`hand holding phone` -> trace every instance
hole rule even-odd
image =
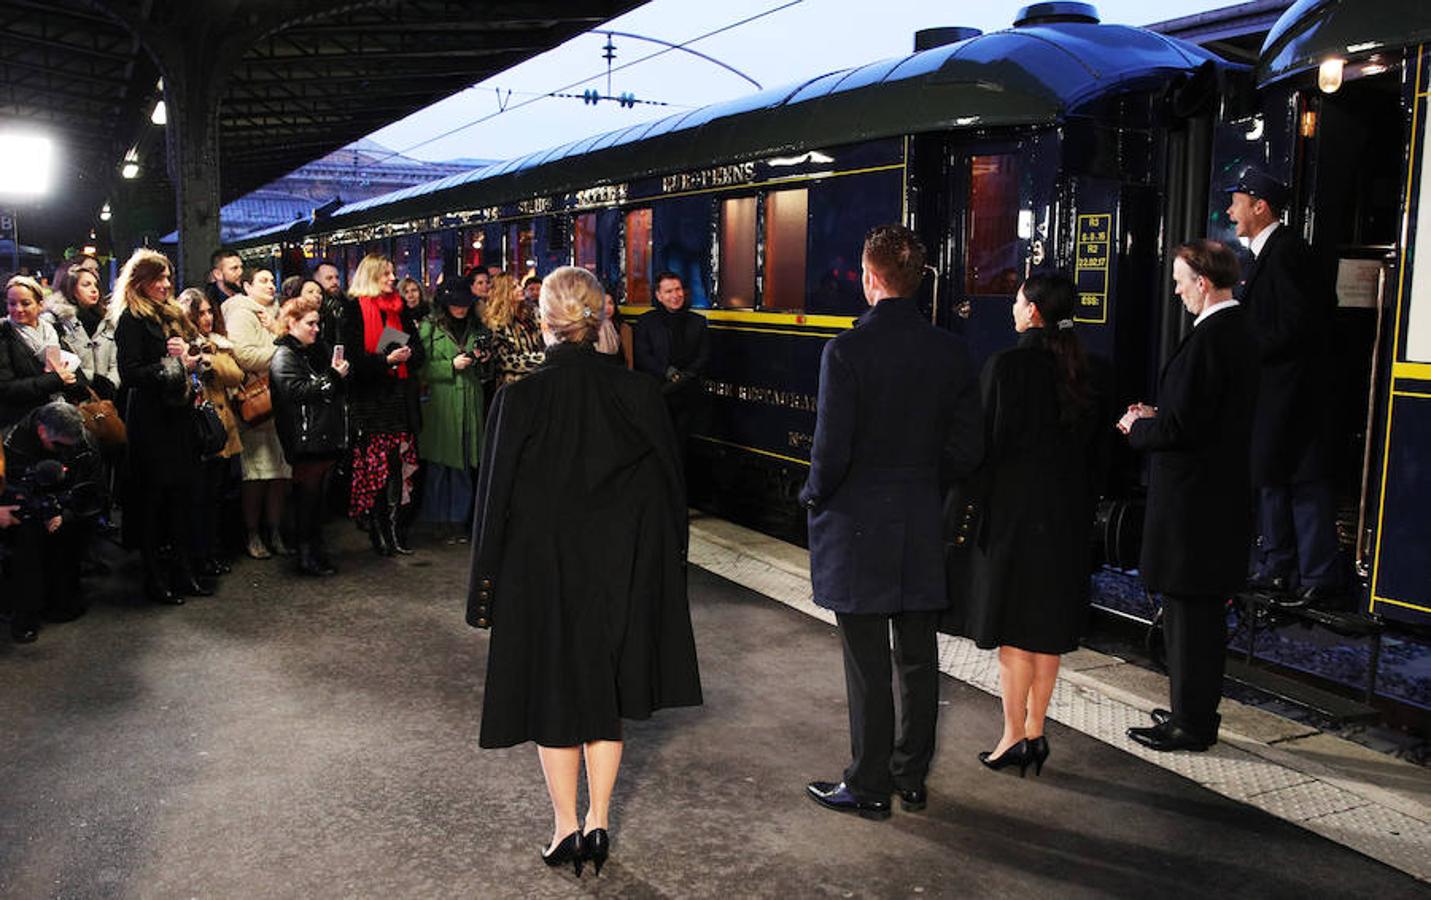
[[[336,368],[337,364],[343,361],[345,357],[345,352],[344,345],[340,344],[336,344],[333,348],[332,359],[332,365]]]

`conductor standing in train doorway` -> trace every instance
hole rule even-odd
[[[926,777],[934,751],[938,698],[937,621],[946,603],[940,481],[965,477],[981,459],[983,442],[976,373],[963,340],[928,323],[918,311],[915,298],[924,273],[925,251],[915,233],[901,225],[873,228],[862,249],[863,291],[871,309],[851,329],[828,342],[821,359],[817,416],[809,476],[799,498],[809,513],[811,571],[815,604],[835,612],[842,641],[849,710],[852,758],[840,781],[813,781],[806,794],[824,808],[882,820],[890,815],[892,794],[899,792],[905,810],[916,811],[926,806]],[[901,694],[901,715],[896,729],[892,676]]]

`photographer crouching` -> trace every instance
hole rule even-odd
[[[5,477],[0,500],[0,556],[4,557],[12,639],[19,644],[33,642],[38,635],[40,621],[61,622],[77,619],[85,610],[79,582],[79,563],[92,530],[92,519],[104,506],[103,490],[91,477],[99,459],[88,443],[80,412],[68,403],[53,400],[24,415],[4,441]]]

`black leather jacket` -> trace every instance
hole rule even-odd
[[[321,339],[306,348],[293,336],[285,335],[275,341],[278,348],[270,363],[270,385],[276,426],[286,459],[290,464],[303,460],[336,457],[348,446],[348,422],[344,379],[330,368],[331,350]]]

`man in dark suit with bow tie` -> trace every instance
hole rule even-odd
[[[1251,484],[1248,448],[1258,388],[1257,346],[1245,310],[1233,297],[1239,266],[1231,249],[1219,242],[1203,240],[1177,247],[1173,270],[1176,291],[1188,312],[1196,316],[1194,326],[1162,370],[1157,408],[1135,403],[1117,424],[1133,448],[1150,452],[1148,495],[1140,569],[1146,588],[1162,596],[1171,710],[1153,710],[1154,726],[1128,729],[1130,739],[1156,750],[1204,750],[1216,742],[1220,719],[1217,713],[1226,651],[1226,603],[1245,581],[1247,548],[1251,533]]]
[[[1253,585],[1283,593],[1298,590],[1298,603],[1327,599],[1340,594],[1343,580],[1335,524],[1335,499],[1330,477],[1326,428],[1326,410],[1330,396],[1328,355],[1335,302],[1332,292],[1318,286],[1318,268],[1307,245],[1279,220],[1290,194],[1284,185],[1257,169],[1246,169],[1230,189],[1231,201],[1227,211],[1240,237],[1247,239],[1255,259],[1237,295],[1248,313],[1260,350],[1260,393],[1251,446],[1253,483],[1257,488],[1259,550]]]
[[[863,290],[871,308],[852,329],[829,341],[822,354],[816,423],[809,476],[799,498],[809,511],[811,573],[815,603],[835,612],[843,644],[853,758],[841,782],[811,781],[806,794],[825,808],[879,820],[890,816],[890,794],[898,792],[907,811],[925,808],[925,779],[933,754],[938,701],[937,621],[946,604],[940,480],[966,476],[981,459],[983,438],[976,374],[962,339],[932,326],[919,312],[914,299],[923,277],[925,252],[915,233],[900,225],[873,228],[863,247]],[[890,630],[894,632],[893,657],[902,698],[897,737],[892,690]]]

